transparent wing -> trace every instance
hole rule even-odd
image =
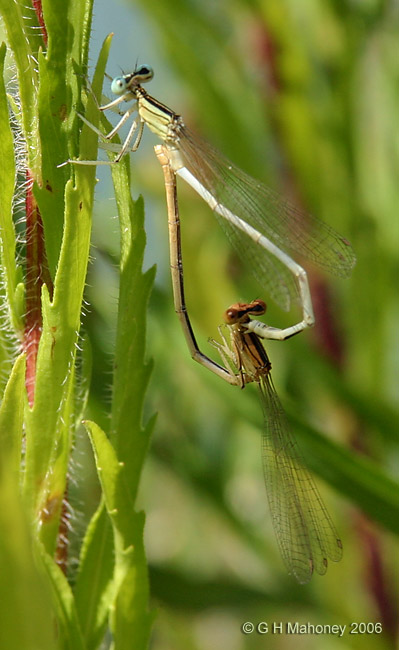
[[[261,377],[259,384],[265,420],[265,425],[262,440],[262,457],[266,489],[274,528],[282,556],[289,572],[302,584],[307,583],[310,579],[314,570],[321,575],[327,571],[328,560],[339,561],[342,556],[342,543],[311,476],[301,458],[297,444],[289,431],[287,419],[274,387],[269,373]]]
[[[178,146],[186,167],[212,195],[217,201],[261,233],[287,254],[298,253],[326,270],[344,277],[348,276],[356,260],[350,243],[333,229],[318,219],[299,210],[263,184],[246,174],[227,159],[218,151],[184,126],[181,130]],[[291,299],[297,299],[297,289],[289,271],[268,253],[217,215],[219,221],[239,255],[249,262],[256,278],[263,286],[267,280],[269,290],[278,304],[285,309],[289,308]]]

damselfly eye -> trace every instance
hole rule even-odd
[[[255,300],[253,303],[249,305],[250,309],[247,311],[252,314],[258,314],[263,315],[266,311],[267,307],[265,302],[259,299]]]
[[[151,66],[147,65],[141,65],[134,73],[134,77],[140,81],[140,82],[144,82],[148,81],[152,79],[154,75],[154,72]]]
[[[241,316],[241,312],[232,306],[225,311],[224,315],[224,319],[225,323],[229,324],[233,324],[237,322]]]
[[[124,78],[125,77],[115,77],[112,82],[111,87],[111,92],[116,95],[122,95],[125,91],[126,93],[127,86],[126,82]]]

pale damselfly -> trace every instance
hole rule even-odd
[[[138,150],[145,124],[162,140],[173,172],[186,181],[206,202],[213,210],[220,224],[237,252],[250,267],[259,284],[267,291],[282,309],[289,310],[292,301],[299,302],[302,310],[302,321],[282,330],[269,329],[268,338],[285,339],[314,324],[314,316],[307,275],[304,269],[291,258],[291,252],[297,253],[325,269],[343,277],[348,276],[355,263],[355,256],[349,242],[332,228],[318,219],[301,211],[260,182],[252,178],[229,161],[218,151],[187,128],[182,117],[148,94],[141,84],[153,79],[153,70],[148,66],[142,65],[132,73],[114,78],[110,89],[118,98],[100,107],[102,111],[116,108],[123,102],[133,102],[123,114],[116,126],[105,136],[81,115],[83,120],[103,138],[109,141],[136,111],[136,116],[122,145],[107,142],[103,147],[118,153],[113,161],[92,161],[74,160],[68,161],[77,164],[111,164],[117,162],[128,152]]]

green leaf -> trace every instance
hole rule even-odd
[[[155,267],[143,273],[142,268],[145,244],[144,217],[143,204],[140,198],[135,204],[130,197],[130,188],[129,161],[127,159],[112,168],[113,178],[120,222],[121,238],[121,252],[119,302],[113,395],[111,429],[118,455],[126,464],[127,473],[132,501],[134,503],[137,492],[140,475],[148,447],[152,423],[142,428],[142,412],[145,393],[152,369],[152,362],[145,362],[146,310],[155,275]]]
[[[14,55],[18,73],[19,93],[21,101],[24,131],[28,149],[29,165],[31,169],[38,170],[39,155],[37,133],[36,95],[38,78],[35,61],[30,45],[31,26],[27,26],[24,16],[25,9],[22,3],[14,2],[10,3],[6,0],[0,0],[0,11],[5,24],[7,35],[7,41]]]
[[[115,592],[112,580],[114,567],[112,529],[108,515],[102,500],[97,510],[93,516],[87,529],[81,550],[78,575],[74,591],[76,605],[86,649],[95,650],[98,646],[105,632],[110,609],[114,599]]]
[[[26,399],[25,392],[25,355],[22,355],[17,358],[6,387],[0,409],[0,477],[4,467],[17,478],[19,475],[21,459],[21,446],[22,440],[24,407]]]
[[[303,588],[295,583],[287,576],[286,580],[279,579],[279,583],[271,585],[265,584],[263,589],[246,585],[238,580],[224,578],[220,576],[215,580],[200,578],[185,574],[171,567],[151,566],[150,571],[150,576],[153,596],[166,607],[175,609],[186,614],[190,612],[202,612],[208,609],[219,608],[229,608],[240,611],[244,606],[249,611],[254,608],[276,606],[302,606],[312,604],[312,594],[308,592],[304,593]]]
[[[90,339],[86,336],[84,336],[83,340],[80,341],[80,347],[77,354],[76,363],[76,381],[74,406],[75,426],[80,427],[86,409],[90,391],[90,384],[92,377],[93,354]]]
[[[66,4],[61,0],[44,4],[43,7],[49,39],[46,55],[39,52],[39,74],[40,82],[38,98],[39,104],[39,132],[42,150],[41,187],[36,187],[35,194],[41,213],[45,232],[46,250],[51,275],[54,277],[58,262],[63,234],[64,210],[64,194],[66,178],[71,170],[66,167],[58,167],[67,159],[71,149],[71,141],[77,145],[78,120],[76,109],[80,102],[81,87],[84,80],[83,73],[87,63],[81,63],[82,47],[82,31],[85,13],[91,13],[91,0],[70,3],[70,11],[66,11]],[[81,172],[94,186],[93,169]],[[103,50],[99,66],[100,70],[108,54]],[[70,29],[70,20],[74,20],[74,29]]]
[[[103,431],[93,422],[86,422],[96,459],[97,469],[102,488],[107,511],[113,526],[115,550],[115,568],[114,579],[115,599],[111,627],[114,637],[115,650],[129,650],[133,647],[138,650],[143,650],[147,647],[154,615],[148,609],[149,588],[143,543],[144,514],[134,512],[133,505],[127,486],[126,466],[118,461],[115,451]]]
[[[41,557],[49,579],[53,592],[53,600],[57,615],[58,628],[61,639],[60,647],[66,650],[86,650],[83,641],[76,609],[75,603],[71,589],[66,577],[51,557],[45,551],[42,546],[42,550]]]
[[[0,48],[0,129],[2,136],[0,140],[0,184],[1,188],[0,197],[0,252],[2,268],[2,278],[5,285],[6,303],[10,321],[15,331],[22,331],[21,313],[14,297],[16,291],[18,279],[17,267],[15,259],[15,252],[16,246],[12,212],[15,178],[15,166],[14,143],[10,125],[10,121],[4,79],[4,60],[6,52],[6,47],[3,43]]]
[[[0,647],[5,649],[17,648],[33,650],[60,650],[55,637],[54,612],[51,599],[51,593],[43,572],[39,570],[36,559],[32,551],[32,534],[18,492],[18,484],[14,472],[5,467],[0,473],[0,603]]]
[[[356,454],[333,442],[307,425],[302,421],[292,418],[295,423],[295,431],[300,438],[301,450],[305,452],[306,464],[322,478],[357,505],[374,520],[392,532],[399,534],[399,484],[389,477],[374,463],[367,457]]]

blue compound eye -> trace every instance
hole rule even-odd
[[[111,92],[116,95],[121,95],[126,92],[127,88],[127,84],[125,78],[123,77],[115,77],[112,82],[111,87]]]
[[[151,66],[147,65],[141,65],[135,72],[134,74],[135,78],[136,78],[142,82],[148,81],[152,79],[154,75],[154,72]]]

